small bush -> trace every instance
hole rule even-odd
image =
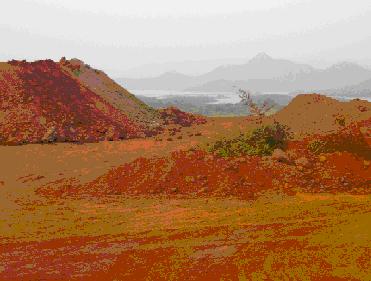
[[[79,77],[81,73],[81,70],[79,69],[74,69],[73,72],[75,76]]]
[[[237,156],[248,155],[257,155],[262,156],[267,155],[271,155],[274,149],[278,148],[285,149],[289,138],[289,131],[287,127],[276,122],[273,125],[263,126],[252,131],[252,132],[241,134],[237,137],[232,139],[223,139],[216,142],[209,147],[208,151],[216,154],[223,157]]]
[[[343,116],[337,116],[335,120],[335,123],[343,127],[345,127],[346,123],[346,118]]]
[[[317,139],[310,142],[309,141],[308,148],[309,150],[314,153],[317,154],[325,152],[330,152],[329,146],[327,141],[319,139]]]

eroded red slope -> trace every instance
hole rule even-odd
[[[129,119],[123,112],[114,107],[101,97],[81,83],[57,63],[51,60],[27,62],[12,61],[8,63],[0,63],[0,142],[4,144],[34,143],[45,141],[97,141],[107,139],[115,140],[141,136],[145,135],[145,129],[134,121]]]

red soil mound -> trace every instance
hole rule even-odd
[[[81,61],[77,59],[66,60],[65,58],[62,58],[59,63],[62,67],[78,80],[82,84],[98,95],[114,107],[127,115],[130,120],[134,120],[138,124],[146,131],[157,130],[162,121],[160,119],[160,114],[155,110],[139,100],[133,95],[119,85],[110,78],[102,71],[93,68]]]
[[[46,141],[97,141],[107,139],[119,139],[142,136],[147,132],[135,120],[131,120],[124,112],[118,110],[105,100],[82,84],[58,64],[50,60],[27,63],[15,61],[0,64],[0,124],[0,143],[8,144],[31,143]]]
[[[116,140],[137,137],[142,137],[154,135],[163,130],[163,125],[170,124],[177,124],[183,126],[188,126],[205,122],[205,119],[183,112],[174,108],[158,111],[146,105],[116,83],[101,71],[92,68],[77,59],[67,60],[63,58],[59,63],[49,60],[32,62],[20,61],[13,61],[6,63],[0,63],[0,144],[16,144],[60,141],[83,142],[91,142],[103,140]]]
[[[365,122],[354,123],[336,132],[325,135],[312,136],[311,138],[315,140],[311,142],[310,146],[314,152],[317,151],[318,153],[325,152],[347,151],[365,159],[371,160],[371,146],[370,144],[371,138],[369,134],[369,131],[371,127],[368,121],[363,121]]]
[[[39,189],[38,192],[45,195],[78,195],[99,196],[105,194],[122,194],[135,195],[139,194],[198,195],[209,195],[226,196],[231,195],[251,199],[267,190],[277,190],[290,194],[297,192],[346,192],[360,194],[370,192],[371,176],[368,162],[347,152],[326,154],[320,158],[316,155],[311,154],[305,149],[306,143],[293,143],[289,145],[292,158],[291,163],[284,163],[274,160],[270,157],[259,157],[219,158],[202,151],[176,152],[168,157],[146,159],[140,158],[130,163],[114,169],[90,183],[82,186],[52,183]],[[306,160],[294,161],[305,156]]]
[[[168,107],[170,108],[161,109],[159,110],[161,117],[166,125],[180,125],[186,127],[190,126],[193,124],[202,124],[206,123],[206,119],[201,116],[188,113],[182,111],[175,107]]]
[[[343,128],[345,126],[364,120],[371,120],[371,103],[363,100],[354,100],[347,102],[342,102],[322,95],[314,94],[302,94],[304,95],[299,95],[292,100],[290,104],[274,115],[270,118],[288,126],[298,135],[323,134],[331,133]]]

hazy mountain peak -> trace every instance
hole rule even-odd
[[[182,90],[189,89],[203,91],[230,91],[236,85],[259,91],[295,91],[299,89],[307,91],[325,89],[341,88],[348,85],[354,85],[371,78],[371,70],[365,68],[353,62],[342,62],[325,69],[316,69],[309,65],[297,63],[286,59],[276,59],[271,57],[265,53],[260,53],[248,62],[243,64],[222,65],[200,76],[191,76],[176,72],[166,72],[160,76],[149,79],[119,79],[122,84],[131,89],[141,89]]]
[[[184,75],[184,74],[176,70],[171,70],[166,72],[165,73],[165,74],[172,75]]]
[[[168,79],[179,78],[185,78],[189,76],[174,70],[171,71],[168,71],[159,76],[159,77]]]
[[[162,77],[172,77],[185,76],[185,75],[181,73],[174,70],[170,70],[172,71],[168,71],[164,73],[161,75],[159,76]]]
[[[259,53],[254,57],[250,60],[250,62],[253,61],[261,61],[272,60],[273,58],[268,55],[264,52],[260,52],[262,53]]]

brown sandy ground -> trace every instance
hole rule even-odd
[[[215,196],[186,198],[175,195],[105,195],[83,198],[70,196],[65,198],[41,196],[35,193],[36,189],[54,181],[70,179],[79,183],[88,183],[114,168],[133,161],[139,157],[164,157],[177,150],[184,150],[222,136],[237,134],[257,125],[246,122],[245,118],[212,118],[207,124],[182,129],[179,133],[177,128],[155,138],[79,145],[74,144],[32,145],[17,147],[0,147],[0,280],[370,280],[371,252],[370,195],[356,195],[319,193],[315,194],[299,193],[289,196],[277,191],[266,191],[255,201],[241,200],[233,196],[224,198]]]
[[[40,201],[31,205],[21,203],[17,209],[1,209],[2,220],[0,262],[0,280],[370,280],[370,247],[370,196],[323,195],[311,195],[299,194],[293,197],[287,197],[271,194],[254,202],[217,198],[185,199],[153,197],[128,197],[116,196],[97,199]]]

